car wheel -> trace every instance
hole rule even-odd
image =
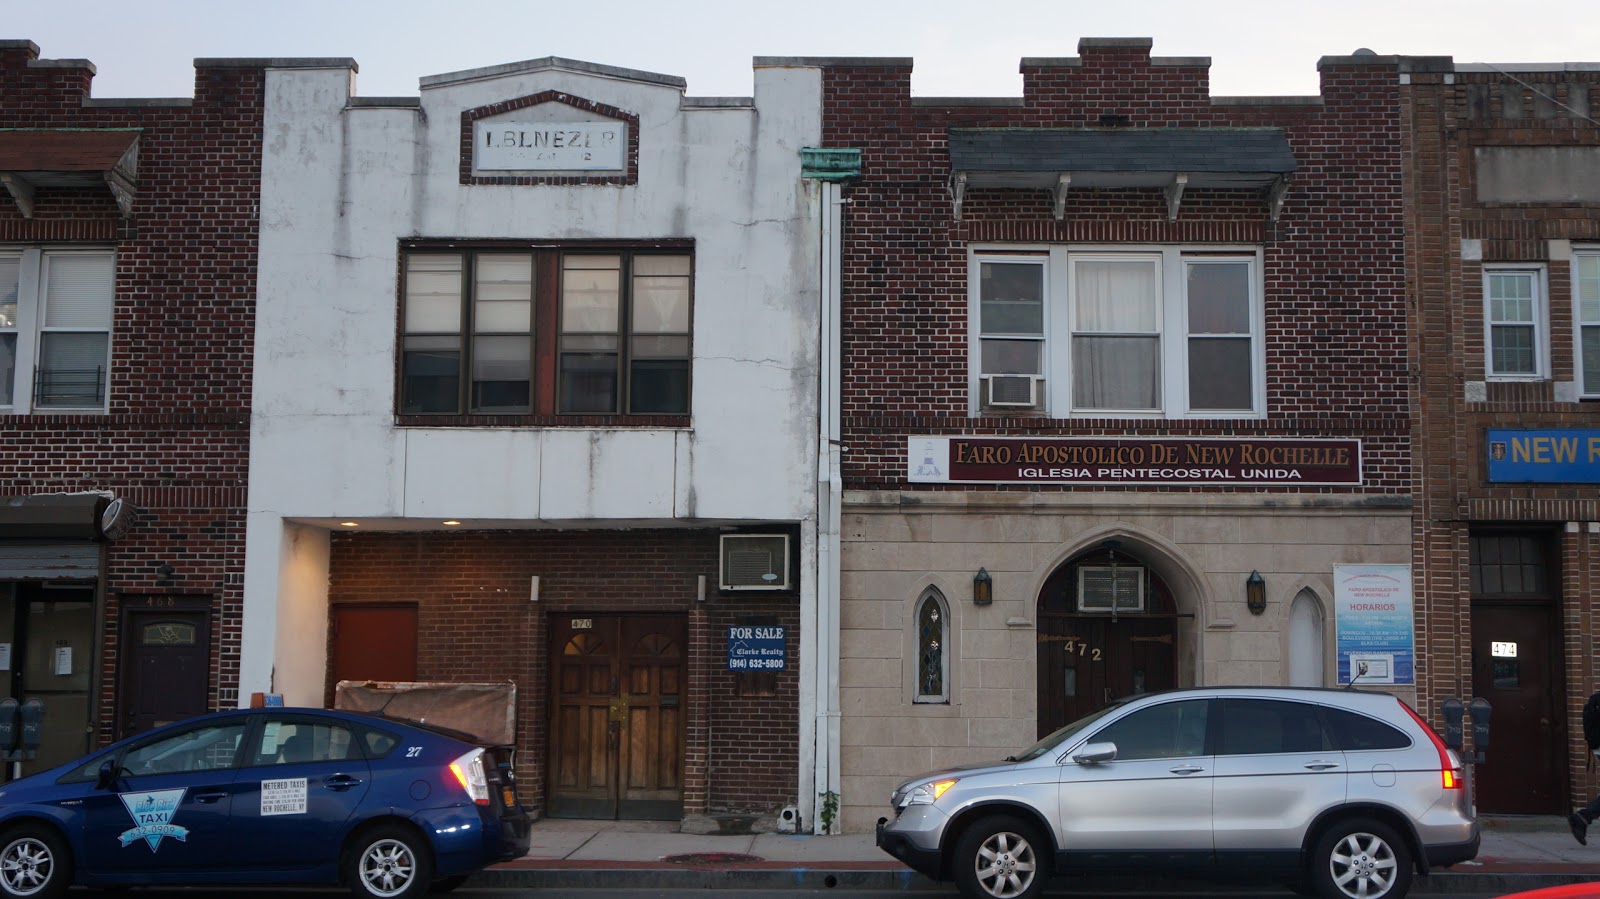
[[[967,899],[1030,899],[1041,892],[1049,875],[1049,865],[1044,844],[1033,826],[1014,817],[1000,816],[977,820],[964,831],[956,844],[954,859],[954,879]]]
[[[451,892],[465,883],[468,879],[468,875],[458,875],[450,877],[442,878],[433,882],[428,891],[433,894],[442,894]]]
[[[64,843],[54,831],[42,825],[26,825],[6,832],[0,839],[0,896],[34,899],[50,899],[63,895],[70,884],[71,866]]]
[[[408,899],[426,893],[430,885],[432,865],[429,850],[423,838],[411,829],[395,825],[385,825],[361,832],[351,846],[345,858],[345,881],[355,895],[364,899]]]
[[[1321,836],[1311,858],[1309,875],[1317,895],[1329,899],[1401,899],[1408,892],[1412,874],[1410,854],[1403,840],[1388,826],[1373,820],[1354,819],[1336,823]]]

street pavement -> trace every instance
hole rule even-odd
[[[739,890],[830,890],[839,895],[873,891],[954,893],[953,884],[936,884],[875,847],[871,833],[824,836],[775,834],[733,835],[679,833],[675,823],[578,821],[545,819],[534,823],[530,851],[521,859],[491,867],[472,878],[470,887],[564,891],[588,889]],[[1566,884],[1600,881],[1600,827],[1590,847],[1580,846],[1572,837],[1563,818],[1507,816],[1483,819],[1483,842],[1477,859],[1416,879],[1412,894],[1440,896],[1496,895]],[[1092,895],[1101,892],[1206,891],[1206,884],[1169,878],[1126,877],[1060,880],[1060,885],[1072,894]],[[1218,886],[1217,893],[1238,895],[1239,889]]]

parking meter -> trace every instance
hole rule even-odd
[[[1464,711],[1464,705],[1458,697],[1449,697],[1442,702],[1442,712],[1445,725],[1444,740],[1447,746],[1459,754],[1463,751],[1464,741],[1463,719]]]
[[[7,760],[14,760],[19,737],[18,702],[14,697],[6,697],[0,700],[0,758]]]
[[[1490,741],[1490,730],[1491,708],[1490,704],[1485,698],[1476,697],[1469,703],[1468,708],[1472,721],[1475,760],[1483,763]]]
[[[40,746],[42,737],[42,723],[45,709],[42,700],[36,697],[30,697],[23,702],[20,708],[21,733],[20,748],[24,759],[34,759]]]

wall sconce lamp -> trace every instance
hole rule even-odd
[[[1250,612],[1257,615],[1263,614],[1266,607],[1265,582],[1259,571],[1253,570],[1246,582],[1246,598],[1247,606]]]
[[[162,562],[156,569],[156,583],[159,585],[171,585],[174,579],[175,570],[171,565],[166,562]]]
[[[985,568],[981,567],[973,579],[973,604],[981,606],[986,606],[991,604],[993,600],[992,591],[992,578]]]

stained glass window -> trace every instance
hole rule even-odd
[[[947,673],[948,616],[937,594],[930,592],[921,599],[916,613],[918,669],[917,674],[916,701],[921,702],[948,702]]]

